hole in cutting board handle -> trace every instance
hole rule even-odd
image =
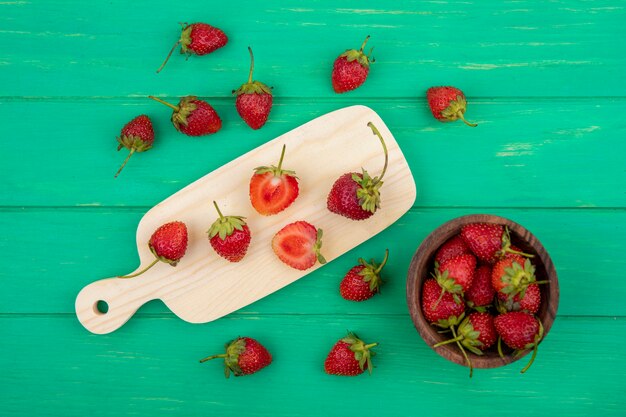
[[[103,300],[98,300],[94,305],[93,307],[95,314],[99,315],[103,315],[107,313],[109,309],[109,306],[107,302]]]

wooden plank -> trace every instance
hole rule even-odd
[[[376,113],[364,106],[351,106],[322,116],[245,154],[228,164],[196,181],[150,209],[137,225],[136,242],[141,261],[136,270],[121,274],[146,272],[132,279],[105,277],[84,287],[76,298],[76,313],[82,325],[94,333],[109,333],[123,325],[141,305],[159,298],[180,318],[193,323],[212,321],[252,303],[302,278],[323,265],[316,262],[304,271],[287,266],[277,258],[269,242],[286,225],[305,220],[312,225],[314,238],[310,250],[313,246],[317,228],[324,258],[329,262],[389,227],[411,208],[416,195],[416,189],[407,162],[388,128]],[[326,210],[326,192],[342,174],[359,169],[354,167],[368,167],[373,177],[378,175],[385,180],[380,193],[386,200],[385,210],[379,210],[369,219],[357,222]],[[250,174],[256,167],[276,162],[281,149],[285,152],[285,146],[288,150],[283,168],[298,167],[297,171],[300,194],[289,208],[273,216],[260,215],[250,204]],[[244,216],[252,236],[246,256],[240,262],[230,263],[209,249],[206,232],[219,217],[210,201],[218,201],[225,215]],[[155,231],[162,225],[174,221],[182,221],[189,229],[185,255],[175,267],[162,263],[155,265],[155,256],[147,245]],[[310,156],[327,153],[327,169],[320,170],[318,162]],[[106,314],[96,308],[99,301],[105,301],[109,307]]]
[[[310,96],[331,98],[330,73],[335,56],[349,48],[358,48],[365,36],[371,34],[376,60],[367,84],[349,97],[420,97],[428,86],[444,83],[455,84],[467,90],[470,97],[555,96],[625,96],[626,88],[622,75],[626,62],[624,35],[625,8],[613,1],[517,2],[407,1],[393,9],[383,0],[368,2],[367,6],[356,6],[349,0],[313,0],[304,5],[296,0],[260,4],[250,0],[207,5],[202,1],[185,1],[185,7],[167,0],[87,2],[72,0],[51,0],[46,2],[10,1],[0,3],[0,44],[7,45],[0,60],[0,80],[11,80],[0,85],[0,96],[120,96],[158,94],[181,95],[191,93],[225,98],[246,79],[249,64],[246,47],[252,44],[257,56],[256,77],[275,87],[275,93],[282,97]],[[185,61],[176,55],[161,74],[154,73],[180,33],[178,21],[206,21],[224,29],[230,38],[229,44],[212,56]]]
[[[364,104],[375,110],[389,127],[403,150],[417,183],[418,196],[415,204],[419,207],[464,206],[473,207],[626,207],[626,174],[623,157],[626,152],[626,142],[615,138],[626,137],[626,127],[616,115],[626,113],[626,99],[511,100],[503,99],[471,102],[468,116],[481,124],[473,129],[461,124],[443,124],[434,120],[423,100],[364,100]],[[4,114],[29,114],[29,123],[20,124],[20,137],[28,138],[28,146],[21,140],[7,140],[0,142],[0,151],[7,156],[0,170],[4,182],[0,196],[0,205],[75,206],[152,206],[202,176],[267,141],[327,112],[362,101],[358,100],[278,100],[267,125],[259,131],[249,130],[236,113],[232,99],[216,101],[215,106],[224,119],[223,130],[210,137],[190,138],[175,131],[169,120],[171,110],[149,99],[130,100],[0,101]],[[117,152],[115,137],[126,122],[141,112],[153,117],[157,136],[154,148],[143,154],[134,155],[120,176],[114,180],[113,175],[124,158],[126,151]],[[0,137],[15,137],[14,124],[0,124]],[[321,155],[318,163],[323,166],[325,157]]]
[[[118,332],[103,336],[89,335],[73,317],[46,316],[38,317],[21,316],[0,318],[5,354],[0,356],[1,415],[6,416],[43,415],[64,417],[85,415],[102,416],[175,414],[189,416],[206,415],[207,410],[222,416],[341,416],[348,406],[353,414],[364,416],[387,415],[389,410],[417,411],[426,415],[436,415],[454,398],[461,398],[464,406],[481,415],[496,409],[501,416],[518,416],[521,408],[527,416],[561,415],[576,416],[622,416],[626,403],[624,395],[626,367],[621,347],[626,343],[626,319],[570,317],[557,319],[552,330],[540,347],[536,361],[525,375],[519,373],[523,363],[490,370],[477,370],[470,381],[467,368],[448,362],[432,351],[419,337],[407,315],[376,317],[346,315],[330,316],[231,317],[203,325],[192,326],[181,321],[167,318],[134,320]],[[273,363],[258,374],[225,380],[220,362],[199,364],[197,359],[222,351],[224,342],[239,335],[248,335],[259,339],[273,354]],[[323,371],[323,361],[334,342],[345,334],[347,328],[356,332],[366,341],[379,343],[373,374],[350,378],[328,376]],[[611,340],[614,348],[598,349],[598,340]]]
[[[139,209],[82,209],[65,210],[0,210],[0,227],[5,237],[0,243],[0,250],[7,260],[2,273],[4,289],[0,294],[0,313],[63,313],[74,314],[74,300],[79,290],[96,279],[130,271],[137,265],[135,230],[143,211]],[[241,310],[240,314],[340,314],[379,315],[407,313],[405,298],[405,281],[409,264],[415,250],[428,233],[444,222],[461,215],[486,211],[473,208],[457,209],[414,209],[385,231],[322,268],[293,284]],[[494,209],[487,212],[508,218],[525,226],[540,240],[550,254],[557,270],[562,295],[558,313],[568,315],[600,315],[605,316],[626,315],[626,285],[615,285],[615,271],[626,270],[626,260],[623,255],[623,237],[626,233],[626,211],[593,209],[549,210]],[[363,303],[347,302],[338,295],[338,284],[343,276],[359,257],[382,259],[385,248],[390,249],[390,259],[383,276],[387,281],[380,296]],[[139,316],[169,312],[161,302],[153,302],[139,309]]]

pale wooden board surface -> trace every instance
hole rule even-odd
[[[142,304],[154,299],[161,299],[177,315],[188,322],[201,323],[219,318],[278,290],[320,267],[319,263],[307,271],[295,270],[281,263],[272,251],[270,243],[275,233],[288,223],[304,219],[322,230],[332,231],[324,234],[322,251],[328,262],[360,244],[391,225],[412,207],[416,194],[415,183],[403,154],[388,128],[375,112],[364,106],[351,106],[328,114],[303,125],[253,150],[196,181],[157,205],[141,219],[137,232],[137,245],[141,263],[137,270],[144,268],[154,260],[147,243],[154,230],[164,223],[176,220],[184,221],[189,231],[189,244],[186,255],[175,268],[161,262],[142,275],[131,279],[109,278],[92,283],[81,291],[76,300],[76,312],[81,323],[92,332],[101,334],[114,331],[126,322]],[[389,165],[381,192],[381,209],[368,220],[356,222],[334,214],[326,209],[326,197],[334,181],[343,173],[357,171],[364,166],[373,176],[381,172],[384,161],[381,143],[366,124],[372,121],[385,139],[389,154]],[[297,169],[300,186],[300,195],[293,205],[283,212],[273,216],[261,216],[250,206],[248,193],[249,181],[255,166],[276,163],[283,143],[288,147],[283,167]],[[224,215],[243,215],[252,231],[252,241],[246,256],[240,263],[230,263],[213,253],[205,232],[217,216],[210,203],[217,200]],[[108,303],[108,311],[103,314],[95,306],[100,299]]]

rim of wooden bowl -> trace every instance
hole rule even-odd
[[[420,304],[423,281],[431,275],[435,252],[447,240],[460,232],[462,226],[471,223],[494,223],[507,226],[510,232],[512,241],[525,252],[530,250],[538,255],[533,259],[538,280],[549,279],[549,284],[540,286],[542,298],[542,305],[537,314],[544,327],[544,340],[550,330],[555,319],[559,301],[559,287],[557,273],[551,258],[539,240],[528,230],[512,220],[495,215],[485,214],[473,214],[455,218],[443,224],[431,232],[419,246],[413,257],[408,271],[406,287],[408,305],[411,317],[416,328],[423,339],[431,348],[441,356],[460,365],[467,366],[464,358],[455,344],[445,345],[435,349],[433,345],[448,338],[448,336],[437,333],[437,328],[429,324],[423,314]],[[503,359],[495,352],[485,352],[484,356],[471,355],[472,364],[474,368],[493,368],[507,365],[524,357],[529,351],[517,356],[507,355]]]

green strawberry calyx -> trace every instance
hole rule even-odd
[[[365,169],[362,169],[362,174],[360,177],[357,173],[352,174],[352,179],[359,185],[356,191],[358,202],[362,210],[375,213],[378,208],[380,208],[380,189],[383,184],[382,180],[386,172],[388,165],[388,151],[384,139],[378,130],[372,122],[368,122],[368,126],[372,129],[374,135],[378,136],[381,142],[383,149],[385,161],[380,177],[371,177]]]
[[[507,226],[505,226],[504,231],[502,237],[502,245],[500,250],[496,252],[496,258],[502,258],[508,253],[517,254],[524,257],[531,258],[535,256],[527,253],[513,249],[509,230]]]
[[[251,62],[249,73],[249,77],[247,83],[242,84],[237,90],[233,90],[233,94],[238,96],[244,94],[268,94],[272,95],[271,88],[265,84],[258,81],[253,81],[252,77],[254,68],[254,59],[251,47],[248,48],[250,54]]]
[[[187,120],[191,113],[195,111],[197,107],[195,103],[198,97],[194,96],[187,96],[182,98],[179,102],[178,106],[176,106],[163,100],[153,96],[147,96],[154,100],[171,108],[173,111],[171,118],[171,120],[175,128],[180,131],[180,125],[187,126]]]
[[[239,356],[245,352],[246,348],[246,343],[245,339],[240,337],[230,342],[225,345],[226,352],[222,354],[212,355],[200,360],[199,362],[203,363],[216,358],[224,358],[225,366],[225,377],[228,378],[231,372],[236,376],[240,376],[245,375],[239,365]]]
[[[348,62],[355,61],[355,60],[359,62],[359,64],[365,68],[369,68],[370,62],[375,62],[374,58],[369,58],[374,48],[371,48],[368,54],[364,54],[363,50],[371,35],[368,35],[365,39],[359,50],[353,49],[347,50],[338,57],[345,57]]]
[[[321,253],[323,230],[318,228],[317,230],[316,241],[313,246],[313,249],[317,259],[320,264],[324,264],[327,262],[325,258]]]
[[[463,314],[457,318],[453,316],[457,323],[450,325],[449,327],[453,335],[453,338],[438,343],[432,346],[435,348],[452,343],[456,343],[464,357],[470,370],[470,379],[473,374],[473,366],[471,361],[467,355],[465,348],[478,355],[483,355],[483,352],[478,348],[483,346],[482,342],[478,340],[480,332],[475,330],[468,317],[466,317],[459,325],[458,321],[460,321],[464,314]],[[458,324],[456,331],[454,325]]]
[[[125,159],[120,167],[114,177],[116,178],[120,173],[125,166],[134,152],[144,152],[152,148],[152,145],[144,141],[141,137],[134,135],[122,135],[116,139],[119,143],[117,150],[121,150],[123,147],[129,149],[130,151],[128,155]]]
[[[386,264],[388,259],[389,251],[387,248],[385,254],[383,261],[379,264],[378,264],[371,258],[370,263],[366,262],[363,258],[359,258],[359,263],[364,267],[358,274],[363,277],[363,281],[369,283],[369,290],[372,292],[380,292],[380,285],[382,284],[382,280],[380,276],[380,273]]]
[[[512,266],[504,269],[504,274],[501,278],[501,280],[505,285],[500,291],[508,296],[509,299],[513,299],[518,293],[521,300],[524,298],[528,286],[532,284],[545,284],[549,281],[537,281],[535,274],[536,269],[529,259],[526,259],[523,266],[517,262],[513,262]]]
[[[377,354],[369,349],[378,345],[378,343],[367,344],[360,339],[358,337],[355,333],[349,331],[347,336],[341,339],[341,341],[348,344],[351,351],[354,352],[354,357],[358,362],[360,369],[363,370],[365,369],[365,365],[367,364],[367,370],[371,375],[373,366],[372,365],[371,358]]]
[[[439,263],[435,261],[435,271],[432,275],[435,279],[441,288],[441,292],[439,298],[433,306],[433,310],[435,309],[445,293],[447,292],[452,294],[454,300],[457,304],[461,304],[461,300],[460,296],[464,294],[463,288],[454,278],[449,276],[449,270],[441,271],[440,268]]]
[[[229,236],[232,235],[235,230],[243,231],[244,226],[246,225],[245,218],[240,216],[224,216],[221,212],[216,202],[214,200],[213,203],[220,217],[213,223],[208,231],[209,239],[211,239],[216,236],[219,236],[219,239],[224,240]]]
[[[187,58],[188,57],[195,52],[188,48],[192,41],[191,36],[193,25],[189,25],[186,23],[179,23],[182,27],[182,31],[181,36],[178,41],[174,44],[163,63],[156,71],[158,73],[162,70],[178,45],[181,45],[181,54],[187,54]]]
[[[469,122],[464,118],[464,114],[466,110],[467,103],[465,97],[457,95],[456,99],[451,101],[448,105],[448,107],[440,112],[441,116],[447,121],[455,121],[460,119],[467,125],[471,127],[476,127],[478,124]]]
[[[282,169],[282,165],[286,149],[286,145],[283,145],[280,158],[277,166],[272,165],[270,166],[261,166],[254,169],[255,174],[261,175],[270,172],[276,177],[280,177],[283,175],[287,175],[292,177],[297,178],[295,171]]]

